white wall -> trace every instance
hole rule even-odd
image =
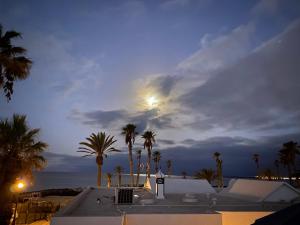
[[[165,180],[165,193],[168,194],[175,194],[196,193],[216,193],[215,189],[206,181],[208,180],[200,179],[186,179],[178,178],[180,179],[174,178],[170,178],[166,177]],[[151,190],[154,194],[155,192],[155,178],[150,177],[151,186]]]
[[[232,185],[230,189],[227,189],[221,192],[221,194],[227,194],[225,193],[247,196],[256,198],[259,201],[268,201],[277,202],[281,200],[289,201],[299,196],[299,193],[292,187],[287,184],[282,182],[272,181],[255,180],[241,179],[237,179]]]
[[[221,214],[127,214],[126,217],[125,221],[125,225],[222,225],[222,219]]]
[[[280,187],[264,199],[264,201],[269,202],[275,202],[286,201],[288,202],[298,197],[300,195],[297,192],[291,189],[285,185],[283,185]]]

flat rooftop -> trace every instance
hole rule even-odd
[[[219,212],[217,211],[277,211],[291,205],[288,203],[278,203],[256,202],[250,201],[229,196],[223,196],[219,194],[192,194],[166,194],[164,200],[156,199],[154,194],[143,188],[138,188],[134,189],[134,199],[133,204],[115,204],[114,202],[115,188],[103,188],[99,189],[98,188],[86,190],[82,195],[75,198],[73,202],[55,215],[56,217],[67,216],[73,217],[80,216],[120,216],[124,214],[214,214]],[[213,199],[217,200],[214,206],[213,204]],[[97,203],[97,199],[100,199],[100,204]]]

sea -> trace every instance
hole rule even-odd
[[[76,188],[81,188],[90,186],[95,188],[97,184],[97,173],[93,172],[35,172],[34,175],[34,180],[28,183],[26,191],[38,191],[48,189]],[[129,174],[122,174],[121,183],[124,184],[130,184],[130,178]],[[106,175],[104,172],[101,180],[102,186],[107,186],[107,181]],[[118,177],[114,175],[112,178],[112,185],[117,185],[118,181]],[[140,184],[143,184],[146,178],[145,174],[140,174]],[[231,177],[224,177],[224,185],[227,185]],[[182,178],[182,176],[171,176],[173,177]]]

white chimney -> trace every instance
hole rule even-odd
[[[156,176],[156,198],[159,199],[164,199],[165,197],[164,198],[165,188],[165,176],[161,171],[160,169],[157,174],[156,172],[155,178]]]

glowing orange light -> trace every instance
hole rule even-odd
[[[18,182],[17,185],[18,188],[20,189],[24,188],[25,184],[22,182]]]

